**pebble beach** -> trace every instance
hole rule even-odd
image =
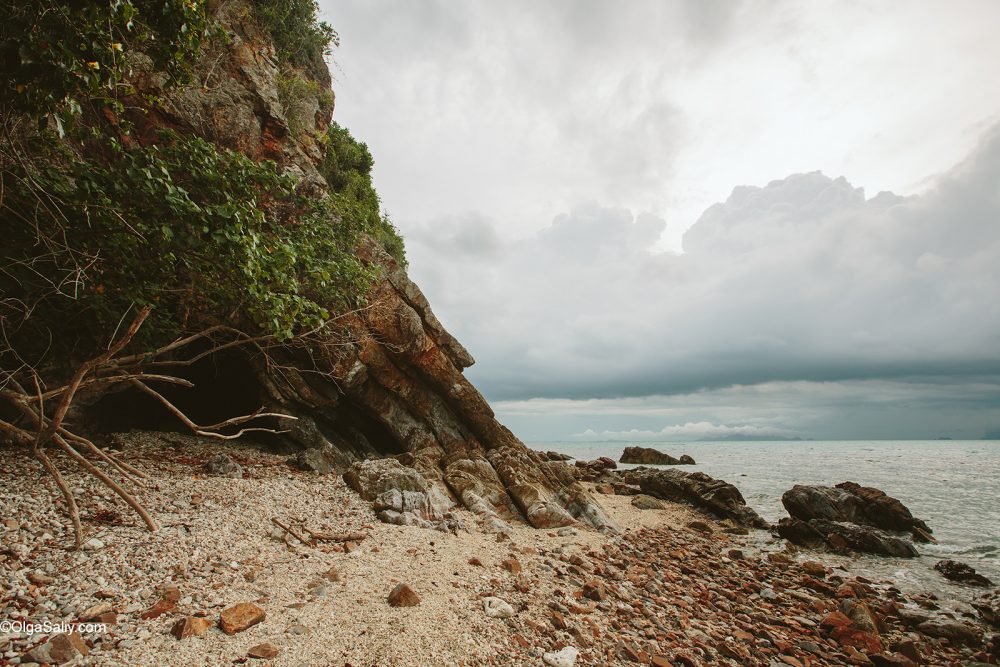
[[[708,665],[996,665],[997,638],[973,609],[941,606],[932,596],[905,595],[891,584],[855,576],[841,561],[826,563],[822,554],[797,550],[774,539],[763,549],[760,538],[682,505],[638,496],[603,494],[599,499],[621,530],[613,535],[576,527],[546,531],[515,524],[508,536],[481,529],[471,512],[455,510],[464,529],[453,533],[379,523],[370,507],[337,477],[293,470],[283,457],[248,446],[172,434],[138,432],[116,437],[121,456],[148,475],[147,487],[133,489],[161,526],[150,534],[124,504],[93,480],[60,461],[79,497],[88,543],[77,552],[56,487],[25,451],[8,457],[0,474],[0,619],[33,623],[90,622],[104,627],[59,641],[51,634],[0,631],[0,665],[66,664],[75,665],[585,665],[597,664]],[[203,466],[222,449],[239,465],[238,474],[209,475]]]

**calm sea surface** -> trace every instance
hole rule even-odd
[[[879,488],[902,501],[914,515],[925,520],[932,529],[939,545],[916,545],[923,555],[918,559],[857,558],[845,563],[852,571],[874,578],[890,579],[905,590],[931,590],[939,595],[967,599],[974,590],[947,582],[931,568],[940,557],[965,561],[1000,585],[1000,441],[785,441],[761,442],[635,443],[655,448],[675,456],[690,454],[699,465],[681,467],[685,470],[699,470],[737,485],[751,507],[771,522],[788,515],[779,501],[782,493],[796,484],[832,485],[847,480]],[[553,450],[588,460],[607,455],[618,461],[627,442],[550,442],[529,444],[535,449]]]

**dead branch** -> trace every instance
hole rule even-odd
[[[158,529],[156,524],[142,505],[130,494],[123,489],[113,480],[79,453],[63,439],[61,435],[56,434],[53,438],[57,445],[82,466],[91,474],[96,477],[129,504],[141,517],[149,530],[154,532]]]
[[[195,423],[161,394],[139,380],[133,379],[130,384],[157,400],[197,435],[224,440],[236,439],[249,432],[263,432],[275,434],[284,433],[288,430],[280,430],[261,427],[254,427],[242,429],[235,434],[227,435],[216,432],[220,428],[245,422],[258,417],[272,417],[292,419],[298,419],[293,416],[280,413],[264,413],[259,410],[254,414],[230,419],[215,425],[207,426],[201,426]]]
[[[304,526],[304,530],[315,540],[344,543],[342,542],[361,542],[367,538],[369,534],[362,532],[334,533],[314,531]]]
[[[315,546],[312,541],[305,538],[290,527],[282,522],[277,517],[273,517],[270,521],[303,544],[311,546]]]

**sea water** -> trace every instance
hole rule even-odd
[[[881,489],[904,503],[916,517],[926,520],[939,544],[916,544],[922,557],[914,559],[864,557],[834,560],[872,579],[889,580],[908,592],[929,591],[941,596],[968,600],[977,590],[947,582],[932,567],[940,559],[949,558],[965,562],[1000,585],[1000,441],[857,441],[701,442],[685,443],[561,442],[529,443],[534,449],[558,451],[587,461],[605,455],[617,461],[629,443],[654,448],[677,457],[689,453],[698,465],[679,467],[683,470],[698,470],[737,485],[749,505],[771,523],[787,515],[780,501],[782,493],[796,484],[831,485],[847,480]]]

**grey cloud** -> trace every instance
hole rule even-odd
[[[477,255],[451,254],[441,263],[437,247],[455,243],[454,223],[437,226],[431,222],[410,240],[414,275],[425,287],[441,318],[480,360],[468,373],[492,398],[641,396],[780,380],[836,380],[1000,373],[1000,261],[1000,131],[991,131],[971,157],[939,179],[936,186],[918,199],[884,194],[869,199],[845,180],[816,173],[796,175],[761,187],[737,187],[727,201],[710,208],[685,236],[685,254],[656,252],[653,247],[665,223],[657,217],[592,204],[558,216],[547,229],[522,240],[488,245],[494,254],[487,262]],[[475,237],[495,238],[483,229],[499,224],[477,217]]]

